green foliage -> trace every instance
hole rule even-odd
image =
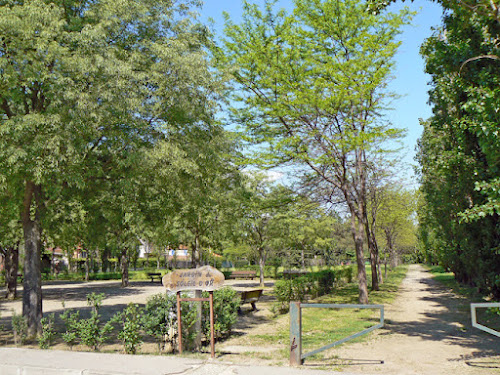
[[[109,333],[113,330],[112,322],[107,322],[104,324],[101,320],[101,316],[99,312],[103,300],[105,296],[103,293],[100,294],[92,293],[87,295],[87,300],[88,304],[92,309],[90,318],[82,319],[78,322],[78,338],[80,342],[95,351],[99,350],[99,348],[108,338]]]
[[[235,121],[245,128],[244,141],[260,146],[251,148],[249,157],[255,164],[268,167],[293,164],[300,170],[306,170],[303,180],[308,189],[313,185],[318,194],[328,199],[339,192],[347,203],[353,221],[357,220],[361,225],[352,227],[359,263],[364,263],[362,246],[365,232],[366,185],[370,166],[377,165],[382,155],[389,151],[389,141],[402,137],[402,131],[381,120],[379,115],[393,95],[387,89],[393,65],[393,58],[399,45],[396,39],[401,27],[412,17],[406,9],[398,14],[388,13],[377,15],[366,12],[366,2],[354,0],[295,0],[292,14],[274,9],[275,1],[265,1],[262,7],[245,1],[241,25],[233,24],[226,15],[224,47],[216,53],[220,68],[225,69],[234,82],[232,113]],[[360,302],[367,303],[368,295],[364,278],[360,278]]]
[[[155,338],[158,344],[158,348],[160,353],[165,349],[165,346],[168,342],[174,349],[177,336],[177,316],[176,295],[161,293],[151,296],[148,300],[142,314],[142,325],[146,333],[147,334]]]
[[[124,348],[124,352],[127,354],[136,354],[142,343],[140,332],[141,330],[142,311],[137,304],[129,303],[125,310],[117,314],[112,318],[112,322],[119,322],[121,330],[118,333],[118,339],[122,341]]]
[[[288,311],[290,302],[293,301],[303,301],[305,298],[306,286],[303,278],[299,278],[294,279],[280,280],[276,281],[274,288],[274,293],[276,297],[279,304],[279,308],[282,313]]]
[[[56,334],[54,325],[55,321],[55,314],[53,313],[46,317],[41,318],[41,332],[37,338],[38,344],[41,349],[48,349],[50,346]]]
[[[71,348],[78,343],[79,331],[80,326],[79,324],[80,318],[80,314],[78,310],[74,311],[70,309],[66,309],[60,316],[61,320],[65,323],[65,331],[62,335],[63,341]]]
[[[432,77],[430,100],[434,108],[432,117],[424,123],[424,131],[419,143],[418,160],[420,164],[422,197],[419,212],[419,235],[421,250],[425,258],[452,271],[457,281],[476,287],[484,293],[500,299],[500,261],[498,255],[500,240],[498,233],[500,225],[498,188],[500,169],[499,105],[500,101],[500,69],[497,42],[499,34],[497,13],[491,7],[470,7],[460,2],[443,2],[446,11],[442,26],[422,47],[421,51],[426,61],[426,70]]]
[[[12,311],[12,320],[11,318],[15,345],[21,345],[25,343],[28,335],[28,327],[26,319],[23,315],[19,315]]]
[[[230,335],[232,326],[236,323],[238,311],[241,299],[239,294],[233,289],[229,287],[224,287],[214,292],[214,323],[215,339]],[[203,311],[202,326],[203,332],[208,341],[210,337],[210,315],[209,302],[203,302]],[[203,292],[203,297],[208,299],[209,293],[207,292]]]

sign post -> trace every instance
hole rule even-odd
[[[213,295],[213,291],[221,287],[224,283],[224,277],[223,273],[212,267],[208,266],[194,269],[185,269],[177,270],[164,276],[161,283],[169,290],[177,293],[177,307],[179,353],[182,353],[182,329],[181,306],[181,301],[208,301],[210,306],[210,321],[211,343],[211,357],[215,359],[215,343],[214,320]],[[200,290],[209,292],[209,298],[181,298],[181,290]]]

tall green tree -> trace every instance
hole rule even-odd
[[[223,45],[220,56],[220,66],[228,68],[236,87],[232,99],[238,104],[233,107],[235,119],[244,125],[250,142],[262,145],[263,151],[257,159],[269,165],[292,164],[309,169],[333,189],[340,191],[351,214],[351,228],[356,250],[359,286],[359,302],[368,303],[368,297],[363,247],[364,242],[367,170],[371,153],[380,150],[382,143],[401,134],[381,119],[379,114],[391,96],[386,89],[398,44],[395,39],[401,25],[408,21],[408,13],[373,15],[366,13],[366,4],[353,0],[296,0],[293,14],[288,15],[283,11],[274,11],[272,1],[266,1],[262,9],[245,1],[242,25],[236,25],[227,18]]]
[[[212,86],[204,50],[207,40],[207,30],[194,22],[190,10],[198,1],[77,1],[60,1],[28,0],[28,1],[0,1],[0,174],[8,181],[24,187],[20,216],[23,226],[25,250],[23,313],[27,318],[31,335],[39,330],[42,311],[41,278],[40,266],[43,219],[48,201],[57,197],[57,192],[68,186],[83,188],[94,179],[107,179],[106,167],[115,162],[113,158],[105,160],[108,148],[127,153],[128,142],[152,142],[156,136],[166,136],[166,128],[195,122],[206,116],[206,108],[211,100]]]
[[[424,242],[426,254],[436,254],[441,264],[452,271],[458,281],[476,286],[484,292],[500,299],[500,257],[498,251],[500,244],[500,224],[498,206],[498,176],[500,172],[500,141],[498,124],[500,119],[498,109],[500,102],[499,78],[500,69],[497,39],[500,35],[498,8],[495,2],[476,1],[440,2],[446,11],[442,26],[422,47],[421,52],[426,60],[426,71],[432,76],[432,88],[430,92],[430,101],[433,106],[433,116],[424,123],[424,133],[419,142],[418,160],[421,166],[422,193],[425,204],[420,211],[421,217],[420,237]]]

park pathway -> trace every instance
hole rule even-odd
[[[345,371],[366,374],[443,374],[465,375],[500,374],[500,339],[473,328],[470,322],[469,302],[464,298],[456,295],[447,288],[433,279],[431,274],[421,266],[412,264],[400,289],[399,295],[393,304],[386,308],[386,326],[367,340],[361,343],[347,344],[331,350],[331,354],[335,361],[345,365]]]

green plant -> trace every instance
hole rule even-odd
[[[79,332],[79,327],[80,316],[79,311],[74,311],[69,309],[64,311],[64,313],[60,315],[60,319],[61,318],[65,324],[66,331],[62,335],[63,341],[71,348],[78,342]],[[64,309],[64,302],[63,307]]]
[[[124,348],[124,352],[127,354],[135,354],[142,343],[140,334],[141,326],[141,310],[137,304],[129,303],[124,311],[118,313],[112,318],[111,322],[119,322],[121,329],[118,334],[118,339],[122,341]]]
[[[162,294],[157,294],[148,299],[142,315],[142,324],[144,329],[147,334],[155,338],[158,344],[158,349],[160,353],[164,350],[167,343],[170,343],[171,347],[174,347],[177,334],[176,326],[177,322],[176,309],[176,296],[172,294]]]
[[[41,320],[41,331],[37,338],[38,344],[41,349],[48,349],[52,342],[52,341],[56,334],[54,327],[55,317],[54,312],[47,317],[43,317]]]
[[[305,297],[306,293],[306,284],[303,278],[299,278],[295,279],[281,280],[276,281],[274,289],[274,293],[278,301],[280,311],[284,312],[288,311],[290,302],[293,301],[303,301]]]
[[[108,339],[108,334],[113,330],[112,322],[108,322],[103,325],[101,321],[101,317],[99,313],[100,308],[105,295],[101,293],[101,294],[90,293],[87,297],[88,305],[92,307],[91,316],[87,319],[81,319],[78,324],[78,337],[83,344],[96,351],[99,349],[100,345]]]
[[[215,338],[219,338],[230,333],[232,327],[236,321],[238,310],[240,303],[240,297],[236,291],[229,287],[225,287],[214,292],[214,330]],[[203,332],[206,338],[210,339],[210,313],[209,302],[203,302],[203,315],[202,322]],[[203,298],[209,298],[209,292],[203,292]]]
[[[28,330],[27,322],[26,318],[22,315],[17,315],[13,310],[12,313],[12,325],[14,337],[14,341],[15,345],[23,344],[26,342],[27,336],[27,328]]]

